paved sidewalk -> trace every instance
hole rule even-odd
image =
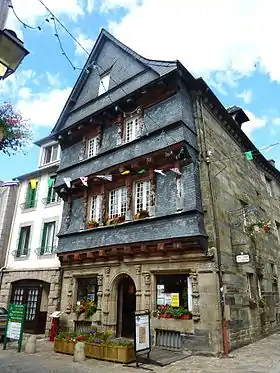
[[[78,371],[81,373],[108,373],[112,372],[117,373],[144,373],[150,371],[157,373],[263,373],[280,373],[280,335],[278,333],[233,352],[231,358],[227,359],[223,359],[207,357],[193,356],[164,367],[159,367],[151,365],[145,365],[138,369],[135,369],[135,363],[128,366],[89,359],[82,363],[73,363],[73,357],[61,354],[57,354],[52,351],[52,343],[45,341],[38,342],[38,352],[34,355],[20,354],[12,350],[4,351],[0,349],[0,373],[11,372],[34,373],[38,372],[43,373],[53,372],[58,373],[74,373]]]

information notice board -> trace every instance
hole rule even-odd
[[[135,313],[135,330],[134,345],[136,361],[136,365],[138,366],[137,356],[144,354],[147,354],[149,359],[149,357],[151,349],[151,344],[150,321],[150,312],[146,312],[142,311],[144,312],[139,312]]]
[[[3,349],[5,350],[7,346],[7,341],[8,339],[17,340],[18,342],[18,352],[22,351],[21,350],[22,344],[23,331],[25,318],[26,309],[26,305],[14,304],[9,304],[8,309],[8,318],[5,332]]]

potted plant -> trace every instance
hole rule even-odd
[[[111,218],[107,218],[106,222],[104,223],[107,225],[113,225],[121,223],[125,221],[125,215],[119,215],[121,216],[116,215]]]
[[[85,319],[89,318],[96,312],[97,306],[95,302],[89,299],[85,299],[81,301],[80,301],[75,310],[75,312],[78,318],[81,314],[85,313],[84,314]]]
[[[186,309],[183,309],[182,312],[182,314],[180,318],[186,320],[191,320],[192,318],[192,312]]]
[[[98,222],[94,220],[90,220],[89,222],[88,220],[87,227],[88,229],[95,228],[99,226],[99,223]]]
[[[59,332],[54,341],[54,351],[60,353],[68,354],[73,355],[74,353],[74,349],[77,338],[78,337],[76,333],[73,333]]]
[[[141,210],[135,214],[134,217],[135,220],[143,219],[149,217],[149,212],[146,210]]]

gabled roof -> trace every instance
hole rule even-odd
[[[78,97],[80,92],[84,85],[89,75],[91,69],[94,64],[97,57],[105,42],[109,40],[124,51],[144,65],[146,68],[150,69],[156,73],[159,77],[164,75],[177,68],[177,61],[166,61],[154,60],[145,58],[134,51],[122,43],[112,35],[104,29],[102,28],[100,33],[94,46],[79,76],[65,105],[56,124],[50,133],[53,135],[58,132],[60,125],[64,118],[71,110]]]

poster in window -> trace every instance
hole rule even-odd
[[[95,294],[93,293],[88,293],[87,296],[88,299],[92,301],[96,300],[95,299]]]
[[[157,305],[165,305],[165,296],[164,292],[165,288],[164,285],[157,285]]]
[[[171,293],[165,293],[165,305],[171,305]]]
[[[149,314],[144,314],[142,315],[135,315],[135,329],[136,327],[135,334],[135,348],[136,352],[144,351],[150,349],[150,329]]]
[[[171,306],[174,307],[179,307],[179,293],[171,293]]]

